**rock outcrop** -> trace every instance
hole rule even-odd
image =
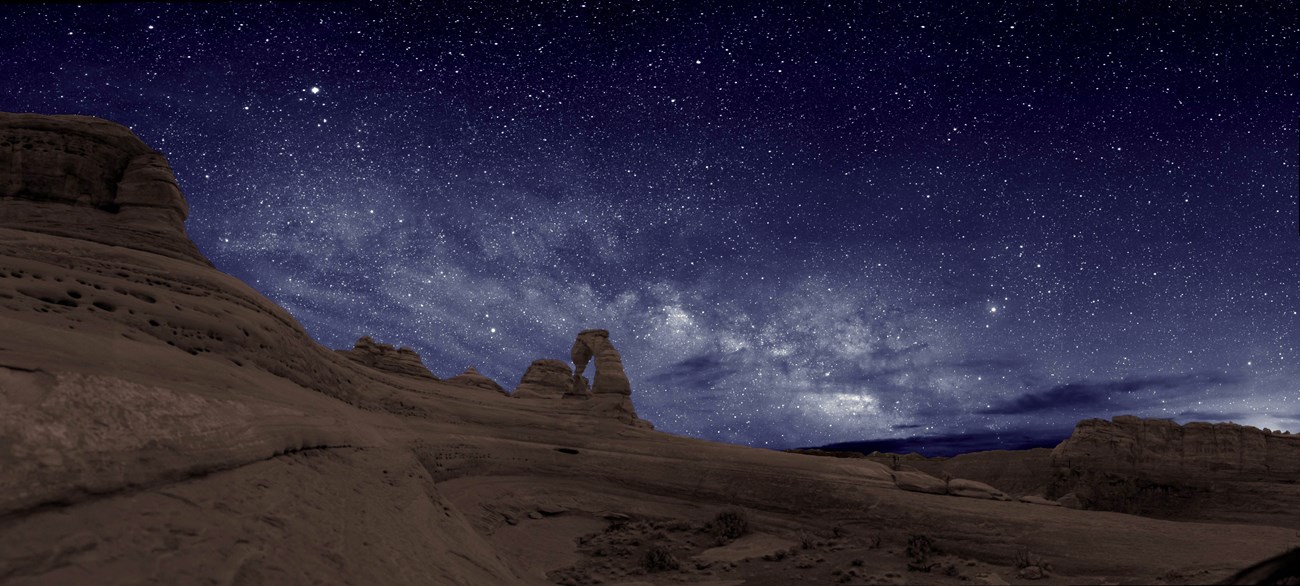
[[[623,368],[621,356],[609,340],[609,331],[601,329],[589,329],[580,332],[571,349],[571,357],[575,367],[574,374],[575,380],[584,373],[587,364],[594,358],[595,373],[591,391],[595,395],[617,395],[630,396],[630,384]]]
[[[362,336],[355,344],[353,349],[347,350],[336,350],[339,354],[349,359],[369,367],[386,372],[407,376],[436,380],[435,376],[424,366],[420,357],[414,350],[406,347],[396,347],[386,344],[378,343],[368,336]]]
[[[1180,425],[1170,420],[1144,419],[1132,416],[1116,416],[1112,420],[1088,419],[1078,423],[1073,434],[1052,451],[1054,466],[1131,475],[1137,474],[1154,478],[1185,478],[1235,480],[1300,480],[1300,437],[1232,423],[1208,423],[1196,422]]]
[[[549,359],[540,359],[533,362],[527,369],[512,396],[519,398],[529,398],[558,399],[573,394],[573,374],[571,368],[564,361]]]
[[[503,387],[502,387],[492,379],[480,373],[473,366],[469,366],[466,371],[456,376],[446,379],[447,383],[473,387],[495,391],[504,394],[508,394]]]
[[[594,360],[595,372],[590,389],[592,398],[601,410],[611,411],[616,417],[629,423],[648,426],[648,422],[638,419],[630,397],[631,393],[630,384],[622,364],[621,356],[609,339],[609,331],[601,329],[588,329],[580,332],[571,349],[571,357],[575,366],[572,387],[578,393],[585,384],[583,374],[588,363]]]
[[[150,252],[211,266],[186,235],[183,227],[189,209],[165,157],[142,142],[127,128],[105,120],[82,116],[52,116],[0,113],[0,201],[0,226],[70,237]]]
[[[1005,493],[987,484],[981,482],[965,479],[950,479],[947,484],[947,491],[950,495],[962,497],[1004,501],[1012,500]]]
[[[943,480],[916,470],[899,469],[891,472],[896,486],[903,490],[933,494],[948,494],[947,483]]]
[[[1053,477],[1046,495],[1069,507],[1115,511],[1178,519],[1252,519],[1262,512],[1280,507],[1292,512],[1272,515],[1280,522],[1285,517],[1290,525],[1300,521],[1293,509],[1300,504],[1300,492],[1294,483],[1300,478],[1300,437],[1233,423],[1189,423],[1182,426],[1172,421],[1118,415],[1111,420],[1091,419],[1079,422],[1073,434],[1052,451]]]

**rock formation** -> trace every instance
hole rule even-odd
[[[591,392],[596,395],[617,395],[630,396],[630,384],[623,368],[620,354],[609,341],[609,331],[601,329],[588,329],[580,332],[571,349],[571,357],[575,367],[575,388],[579,385],[576,378],[582,375],[588,362],[595,358],[595,369],[594,382],[591,387]]]
[[[1154,478],[1186,478],[1236,480],[1293,480],[1300,477],[1300,437],[1232,423],[1208,423],[1196,422],[1180,425],[1170,420],[1144,419],[1132,416],[1116,416],[1112,420],[1088,419],[1078,423],[1073,434],[1052,451],[1054,465],[1102,472],[1141,475]]]
[[[1300,505],[1300,492],[1294,483],[1300,476],[1300,437],[1232,423],[1190,423],[1181,425],[1169,420],[1116,416],[1112,420],[1090,419],[1078,423],[1073,434],[1052,451],[1053,476],[1046,495],[1069,507],[1108,510],[1170,518],[1237,519],[1253,518],[1261,511],[1279,507],[1288,510],[1288,522],[1300,522],[1293,505]]]
[[[1012,500],[1005,493],[987,484],[976,481],[965,479],[950,479],[947,484],[947,491],[950,495],[962,497],[1006,501]]]
[[[535,398],[558,399],[572,392],[573,384],[573,373],[569,366],[564,361],[549,359],[540,359],[533,362],[527,369],[513,394],[516,398]]]
[[[480,373],[471,365],[466,371],[456,376],[449,378],[445,382],[458,385],[475,387],[495,391],[503,394],[507,394],[504,388],[490,378]]]
[[[369,336],[362,336],[351,350],[337,350],[339,354],[359,363],[375,369],[396,374],[436,380],[435,376],[424,366],[420,357],[414,350],[405,347],[397,348],[391,345],[374,342]]]
[[[609,339],[609,331],[601,329],[588,329],[580,332],[571,349],[571,357],[575,366],[572,384],[572,393],[581,393],[586,384],[583,374],[588,363],[594,360],[595,372],[590,389],[591,397],[596,403],[598,410],[611,412],[622,421],[642,426],[651,426],[648,422],[638,419],[633,405],[630,399],[631,392],[630,385],[622,364],[621,356]]]
[[[0,210],[0,226],[70,237],[150,252],[206,265],[210,264],[185,235],[184,224],[189,209],[165,157],[149,147],[122,125],[90,117],[0,113],[0,198],[7,202]]]

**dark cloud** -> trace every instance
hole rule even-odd
[[[835,443],[818,447],[830,451],[851,451],[869,454],[874,451],[893,453],[908,453],[915,452],[928,457],[949,456],[970,452],[992,450],[1013,450],[1054,447],[1070,435],[1071,428],[1027,429],[1005,431],[992,431],[958,434],[948,434]]]
[[[1074,410],[1104,410],[1117,407],[1131,407],[1144,402],[1138,394],[1147,391],[1158,391],[1178,396],[1210,386],[1235,383],[1241,380],[1237,375],[1214,372],[1204,372],[1179,375],[1146,377],[1098,382],[1088,381],[1073,382],[995,402],[978,412],[987,414],[1016,415],[1043,412]]]
[[[1211,422],[1234,421],[1240,421],[1249,417],[1253,414],[1237,411],[1222,412],[1214,411],[1190,410],[1180,412],[1176,414],[1177,418],[1184,421],[1206,421]]]
[[[648,378],[648,382],[654,385],[683,390],[702,389],[710,389],[739,370],[728,362],[727,356],[719,354],[699,354],[669,365],[664,369]]]

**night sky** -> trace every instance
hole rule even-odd
[[[887,5],[643,3],[229,3],[0,6],[0,110],[101,116],[127,125],[170,160],[192,207],[188,233],[213,262],[287,308],[324,345],[343,349],[363,334],[418,350],[435,374],[452,377],[470,364],[512,389],[533,358],[565,358],[577,330],[603,326],[622,352],[639,414],[667,432],[773,448],[927,437],[947,451],[1057,441],[1081,418],[1131,414],[1187,420],[1228,420],[1300,432],[1300,239],[1297,235],[1297,94],[1300,90],[1300,9],[1156,2],[963,2],[956,8],[908,2]]]

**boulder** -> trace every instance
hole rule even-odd
[[[987,484],[971,480],[963,479],[952,479],[947,484],[948,494],[961,497],[1006,501],[1012,500],[1005,493]]]
[[[454,377],[449,378],[444,382],[465,386],[480,388],[495,391],[504,394],[508,394],[503,387],[490,378],[480,373],[471,365],[466,371]]]
[[[903,490],[935,494],[948,494],[948,484],[943,480],[919,471],[909,470],[897,470],[891,472],[896,486]]]

